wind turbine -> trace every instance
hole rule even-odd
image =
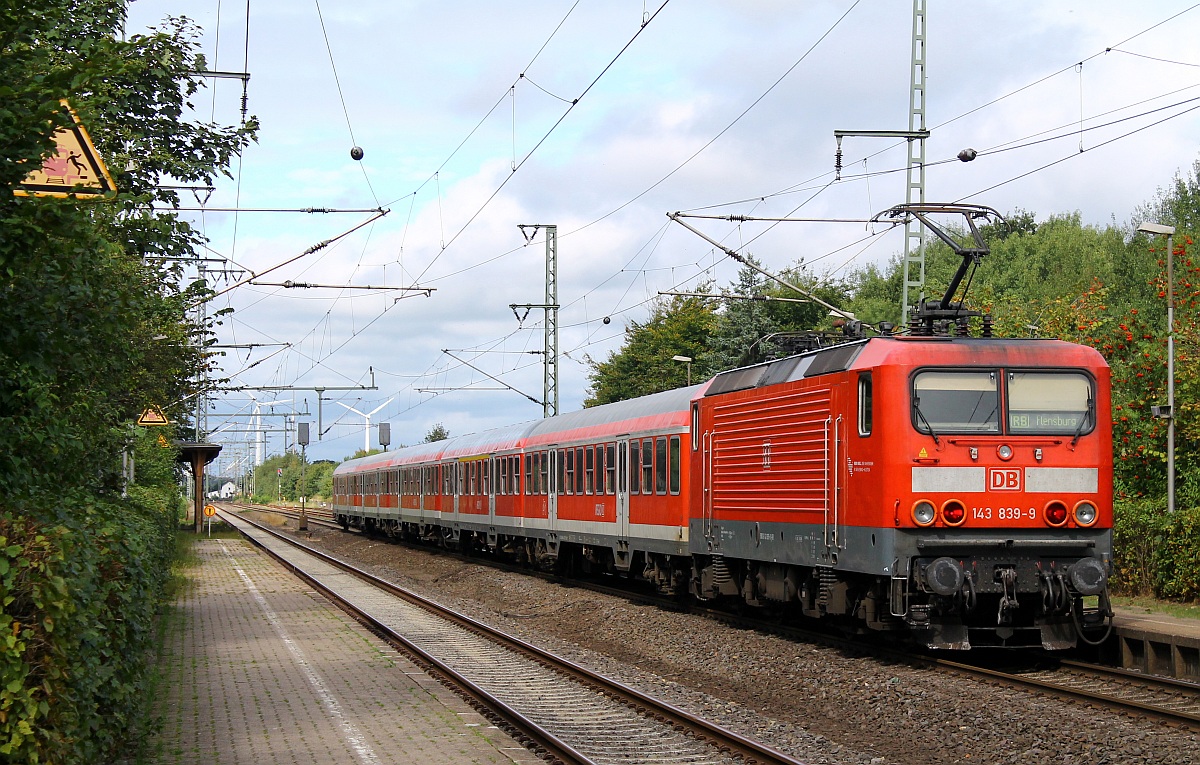
[[[366,424],[364,436],[364,451],[370,451],[370,445],[369,440],[372,416],[394,400],[395,395],[367,414],[355,408],[340,402],[333,402],[365,418]]]

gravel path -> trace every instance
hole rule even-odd
[[[940,672],[847,655],[839,650],[728,627],[703,618],[630,603],[623,600],[349,534],[314,528],[310,542],[329,552],[353,560],[369,570],[571,659],[769,744],[807,763],[839,765],[902,763],[938,765],[956,763],[1180,763],[1200,762],[1200,735],[1050,697],[1046,698]]]

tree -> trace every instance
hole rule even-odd
[[[714,372],[755,363],[773,356],[774,346],[770,338],[780,327],[767,303],[767,280],[756,268],[759,264],[752,256],[746,255],[748,264],[739,269],[737,282],[720,292],[727,298],[716,314],[715,326],[710,339],[708,349],[699,357],[702,367]]]
[[[714,311],[703,298],[674,296],[669,299],[658,299],[652,305],[650,320],[643,324],[632,320],[626,328],[624,345],[619,349],[611,352],[604,361],[598,362],[588,358],[590,387],[583,406],[588,407],[618,401],[684,386],[687,382],[688,366],[672,359],[677,355],[698,359],[705,354],[715,323]],[[706,367],[693,365],[693,381],[706,373]]]
[[[175,20],[153,34],[123,38],[126,3],[120,0],[31,0],[0,4],[0,523],[3,608],[0,683],[5,692],[0,725],[0,757],[11,762],[101,762],[136,753],[137,733],[146,716],[147,658],[153,655],[154,620],[167,580],[178,510],[170,436],[140,432],[131,424],[144,408],[158,405],[174,421],[185,421],[194,373],[204,361],[213,325],[189,317],[187,308],[208,293],[203,283],[180,287],[181,271],[161,256],[193,255],[201,236],[173,214],[150,210],[150,202],[175,199],[160,182],[211,180],[253,136],[254,124],[225,128],[182,120],[186,101],[201,83],[192,72],[205,70],[189,22]],[[69,98],[117,180],[118,194],[104,201],[15,197],[11,189],[54,151],[53,133],[71,120],[59,100]],[[133,452],[136,482],[122,481],[122,453]]]
[[[207,291],[203,284],[179,288],[179,265],[160,256],[192,254],[201,237],[173,214],[149,211],[148,201],[173,201],[174,193],[156,188],[161,180],[210,181],[254,135],[254,123],[230,129],[182,122],[180,114],[201,81],[189,73],[205,69],[189,22],[177,19],[155,34],[118,39],[126,4],[113,0],[42,0],[3,6],[0,65],[0,257],[0,487],[1,494],[58,492],[74,484],[86,490],[114,491],[119,484],[119,455],[128,442],[128,431],[118,425],[133,420],[148,406],[164,407],[172,420],[186,421],[193,377],[211,340],[211,324],[197,325],[186,312]],[[58,101],[68,96],[113,172],[120,194],[108,202],[16,197],[8,191],[53,151],[52,133],[70,119]]]
[[[450,435],[449,431],[444,427],[442,423],[437,423],[426,435],[423,442],[426,443],[432,443],[448,439]]]

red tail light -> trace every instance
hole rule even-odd
[[[1045,509],[1045,519],[1048,524],[1054,526],[1061,526],[1066,522],[1068,515],[1068,509],[1062,502],[1054,501],[1048,504]]]
[[[958,500],[950,500],[942,507],[942,516],[945,523],[950,526],[957,526],[963,523],[966,516],[964,507]]]

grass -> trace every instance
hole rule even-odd
[[[1147,614],[1161,614],[1178,618],[1200,619],[1200,603],[1182,603],[1159,600],[1151,597],[1137,596],[1113,596],[1111,600],[1114,607]]]

